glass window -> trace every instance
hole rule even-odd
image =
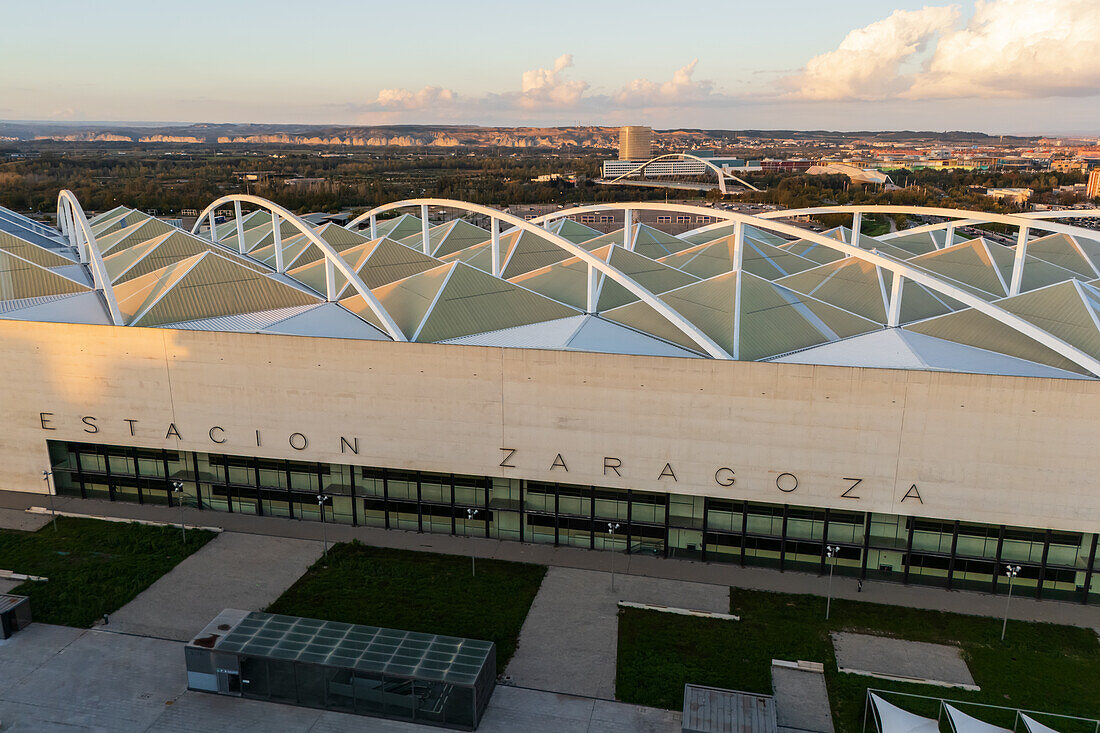
[[[630,495],[631,506],[631,522],[638,523],[659,524],[663,526],[665,521],[666,504],[669,495],[634,490]]]
[[[598,488],[595,492],[595,517],[605,519],[626,520],[628,507],[627,492],[622,490]]]
[[[107,463],[105,457],[92,449],[85,448],[80,450],[79,455],[80,468],[84,472],[106,473],[107,469]]]
[[[704,497],[700,497],[672,494],[669,498],[669,522],[671,526],[702,529],[703,520]]]
[[[480,477],[455,475],[455,503],[460,506],[475,507],[485,507],[485,480]]]
[[[520,510],[520,481],[516,480],[500,478],[492,478],[489,497],[489,509],[516,511]]]
[[[135,475],[135,463],[132,457],[128,455],[110,454],[108,458],[108,465],[110,472],[114,475]]]
[[[527,481],[524,493],[524,508],[529,511],[552,513],[555,511],[555,495],[556,488],[554,484],[545,483],[534,481]]]
[[[587,518],[591,516],[592,503],[591,498],[592,491],[589,487],[559,484],[558,489],[559,513],[563,515],[578,516]]]
[[[713,498],[708,500],[708,509],[707,526],[709,530],[740,533],[742,529],[743,515],[743,505],[739,502]]]

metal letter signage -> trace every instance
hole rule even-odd
[[[609,468],[614,472],[616,476],[621,477],[619,469],[622,465],[621,459],[613,457],[604,457],[603,464],[603,472],[606,476]]]
[[[781,492],[788,493],[794,492],[798,487],[798,478],[791,473],[785,472],[780,474],[776,478],[776,486]],[[783,481],[784,477],[789,477],[789,480]],[[790,488],[784,488],[785,483]]]
[[[550,467],[551,471],[559,467],[563,469],[567,472],[569,470],[561,454],[558,453]]]
[[[923,504],[923,500],[920,494],[916,484],[912,484],[910,488],[902,498],[899,503],[904,501],[910,498],[916,498],[920,504]]]
[[[732,468],[724,467],[720,467],[715,473],[714,479],[716,483],[722,486],[728,487],[735,484],[735,473]]]
[[[852,482],[852,483],[841,495],[842,498],[859,499],[860,496],[850,493],[862,482],[863,478],[857,478],[845,477],[841,480]]]
[[[506,454],[499,464],[502,467],[515,468],[515,466],[509,462],[516,452],[516,449],[510,448],[500,448],[500,450]]]

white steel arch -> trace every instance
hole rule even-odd
[[[327,298],[331,301],[335,299],[334,269],[339,270],[364,300],[382,324],[387,334],[396,341],[408,341],[390,315],[352,268],[331,246],[317,235],[307,223],[285,208],[266,199],[252,195],[232,194],[216,199],[200,213],[192,229],[192,234],[196,234],[204,217],[209,215],[211,220],[211,239],[216,242],[216,230],[213,225],[213,213],[218,206],[230,202],[234,204],[239,244],[243,254],[244,243],[241,210],[241,203],[251,204],[271,212],[275,232],[280,232],[279,218],[285,219],[323,253],[326,265]],[[278,271],[282,272],[281,236],[275,235],[275,244]]]
[[[492,239],[494,267],[494,275],[499,276],[499,221],[522,231],[528,231],[553,244],[568,254],[581,260],[588,266],[589,313],[593,311],[596,280],[595,272],[599,271],[643,301],[713,358],[728,359],[734,358],[701,330],[647,289],[622,272],[581,247],[562,237],[517,217],[483,205],[448,199],[421,198],[400,201],[377,207],[357,216],[345,226],[352,230],[365,220],[374,221],[378,214],[391,210],[415,206],[420,207],[425,225],[423,235],[427,242],[426,211],[428,206],[446,207],[489,216],[492,221]]]
[[[66,189],[58,193],[57,214],[58,223],[62,233],[68,236],[71,245],[77,249],[81,263],[90,264],[95,289],[102,292],[113,324],[117,326],[125,325],[113,288],[112,282],[106,269],[94,235],[82,207],[77,198],[70,190]]]
[[[554,219],[581,213],[622,209],[660,211],[711,216],[723,220],[725,224],[741,224],[735,228],[735,269],[739,269],[745,225],[812,242],[873,264],[895,275],[889,311],[890,326],[896,326],[903,278],[919,284],[937,293],[948,296],[986,315],[1043,345],[1100,378],[1100,361],[1024,319],[1000,307],[908,263],[877,252],[871,251],[774,220],[791,214],[787,211],[768,212],[772,216],[764,217],[692,205],[639,202],[601,204],[565,209],[531,220],[531,224],[548,222]],[[919,207],[877,207],[891,210],[883,213],[902,213]],[[1018,221],[1008,215],[991,215],[1010,224],[1020,225]],[[927,212],[945,212],[933,215],[950,216],[952,209],[922,209]],[[825,213],[838,213],[834,207],[822,207]],[[980,212],[961,212],[964,216]],[[716,228],[720,223],[700,229]],[[858,210],[875,207],[851,207]],[[1018,250],[1017,261],[1023,260]],[[812,213],[816,209],[799,210]],[[1017,282],[1015,267],[1013,281]],[[1031,222],[1024,220],[1025,227]]]
[[[670,153],[658,156],[646,161],[635,168],[610,180],[606,183],[615,183],[639,173],[654,162],[670,158],[690,159],[702,163],[717,175],[721,193],[727,194],[726,182],[727,178],[734,180],[754,191],[758,192],[761,190],[746,181],[732,174],[722,170],[706,159],[687,153]]]

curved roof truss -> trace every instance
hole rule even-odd
[[[94,234],[78,199],[69,189],[59,191],[57,207],[57,217],[62,233],[68,237],[71,245],[78,251],[81,263],[90,263],[95,289],[102,292],[113,324],[119,326],[125,324],[115,295],[110,276],[107,272]]]
[[[721,193],[727,194],[726,182],[728,178],[745,186],[754,191],[761,191],[748,182],[721,169],[708,160],[688,153],[670,153],[655,157],[641,164],[635,168],[607,182],[615,183],[642,172],[653,163],[671,158],[694,160],[701,163],[716,174]]]
[[[588,268],[588,312],[594,312],[597,288],[596,271],[601,273],[629,291],[652,308],[706,353],[715,358],[728,359],[734,358],[700,329],[643,286],[622,272],[585,249],[560,236],[517,217],[483,205],[448,199],[423,198],[400,201],[377,207],[356,217],[346,225],[350,230],[364,221],[371,221],[372,229],[377,215],[392,210],[415,206],[420,207],[424,231],[424,241],[427,242],[427,208],[433,205],[488,216],[491,220],[493,275],[500,277],[500,222],[522,231],[530,232],[558,247],[566,253],[583,261]]]
[[[334,270],[339,270],[370,308],[390,337],[397,341],[408,341],[405,336],[390,315],[354,270],[338,253],[333,247],[317,235],[309,225],[293,213],[281,206],[263,198],[250,195],[234,194],[221,197],[211,203],[200,213],[191,232],[196,235],[203,218],[210,216],[211,220],[211,238],[215,241],[216,229],[213,225],[213,216],[216,209],[226,203],[234,203],[237,224],[238,240],[243,251],[244,243],[241,210],[241,203],[249,204],[271,212],[278,272],[283,272],[281,230],[280,218],[287,221],[323,253],[326,265],[327,298],[331,301],[336,297]]]
[[[546,223],[554,219],[581,213],[622,209],[630,211],[647,210],[712,216],[723,221],[703,228],[716,228],[723,225],[738,224],[735,233],[735,269],[738,269],[745,224],[767,231],[811,242],[867,262],[894,274],[892,291],[889,300],[889,326],[897,326],[904,280],[917,283],[938,294],[950,297],[1043,345],[1096,376],[1100,376],[1100,361],[1030,322],[931,273],[889,256],[846,243],[774,220],[803,213],[818,213],[818,209],[770,212],[766,217],[691,205],[640,202],[591,205],[562,210],[531,220],[530,224]],[[889,206],[885,207],[850,207],[851,211],[869,209],[876,213],[897,213],[915,212],[941,216],[980,215],[993,221],[1027,227],[1032,221],[1013,216],[920,207]],[[1090,231],[1065,225],[1044,223],[1043,228],[1058,227],[1078,231]],[[836,210],[849,207],[820,207],[822,213],[848,213]],[[1017,261],[1022,264],[1022,252],[1018,252]],[[1018,281],[1014,272],[1013,281]]]

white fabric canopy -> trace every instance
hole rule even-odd
[[[1023,720],[1029,732],[1030,733],[1059,733],[1054,729],[1049,727],[1039,722],[1025,714],[1020,713],[1020,716]]]
[[[938,733],[938,720],[925,718],[909,712],[887,702],[873,693],[870,693],[870,698],[876,710],[880,726],[881,733]]]
[[[956,733],[1013,733],[1008,729],[987,723],[971,716],[944,702],[944,707],[947,712],[953,727]]]

